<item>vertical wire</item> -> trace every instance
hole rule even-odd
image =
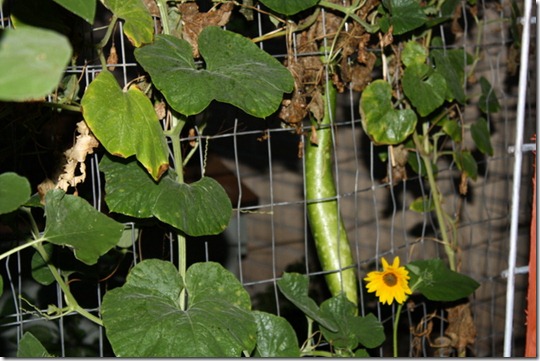
[[[519,220],[520,187],[521,183],[522,155],[523,136],[527,87],[528,66],[529,56],[530,30],[532,0],[524,0],[524,15],[522,19],[523,24],[521,46],[518,100],[516,124],[516,131],[514,145],[514,165],[512,191],[511,222],[508,262],[508,272],[506,298],[506,308],[505,325],[504,346],[503,357],[511,357],[512,346],[513,318],[515,282],[515,274]]]
[[[64,321],[64,317],[63,315],[58,319],[59,331],[60,339],[61,357],[65,357],[65,346]],[[63,308],[63,292],[60,287],[60,286],[57,282],[56,285],[56,297],[57,295],[58,308],[61,309]]]
[[[235,117],[232,138],[233,136],[233,150],[235,166],[237,183],[238,191],[238,196],[236,208],[237,222],[237,240],[238,246],[237,250],[238,264],[239,269],[238,274],[240,282],[243,284],[242,252],[241,229],[240,216],[241,218],[241,202],[243,194],[243,189],[241,179],[240,165],[238,157],[238,146],[237,142],[238,118]]]
[[[277,315],[280,316],[279,300],[277,287],[276,252],[275,224],[274,209],[274,195],[273,172],[272,152],[271,141],[272,137],[269,131],[269,135],[267,139],[268,163],[269,169],[269,176],[270,198],[270,213],[271,235],[271,247],[272,269],[272,276],[274,291],[275,299],[276,303]]]

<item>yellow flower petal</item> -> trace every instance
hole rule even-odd
[[[381,262],[383,267],[383,271],[373,271],[368,273],[364,280],[367,282],[366,287],[369,293],[375,292],[376,297],[378,297],[380,302],[384,304],[386,303],[390,305],[394,300],[401,304],[407,299],[407,295],[413,294],[408,285],[409,276],[405,267],[399,266],[400,262],[399,257],[395,257],[391,266],[383,256]]]

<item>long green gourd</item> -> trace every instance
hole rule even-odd
[[[354,264],[349,240],[338,208],[337,195],[333,173],[333,142],[331,125],[336,104],[336,90],[330,80],[326,86],[326,94],[322,94],[324,98],[324,116],[317,129],[317,144],[306,142],[305,152],[306,192],[308,217],[316,248],[323,271],[337,271],[325,274],[326,282],[332,295],[336,296],[343,291],[349,300],[356,305],[358,304],[358,290],[356,272],[355,268],[346,268]]]

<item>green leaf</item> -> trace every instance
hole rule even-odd
[[[93,22],[96,10],[96,0],[54,0],[54,1],[70,11],[83,19],[91,25],[93,24]]]
[[[405,46],[401,54],[401,60],[406,67],[416,64],[425,64],[427,57],[427,51],[422,45],[415,41],[409,41],[405,43]]]
[[[83,116],[90,129],[107,150],[109,153],[126,158],[135,155],[137,160],[141,162],[154,179],[158,180],[168,167],[168,150],[165,137],[152,103],[141,91],[134,87],[126,91],[122,91],[112,73],[103,70],[88,87],[82,99]]]
[[[369,353],[364,349],[359,349],[355,351],[354,357],[357,358],[365,358],[370,357]]]
[[[51,243],[71,247],[76,258],[88,265],[95,264],[100,256],[104,254],[116,245],[122,233],[124,226],[96,210],[86,201],[80,197],[69,195],[58,189],[53,189],[46,193],[45,215],[47,222],[43,236]]]
[[[414,131],[417,120],[415,112],[410,109],[397,110],[393,108],[392,101],[392,90],[390,84],[383,80],[376,80],[366,87],[362,94],[360,104],[360,111],[364,130],[374,143],[378,145],[385,144],[397,144],[401,143]]]
[[[130,248],[136,240],[137,236],[134,237],[134,233],[136,233],[140,230],[135,226],[133,227],[129,227],[124,229],[121,237],[117,245],[117,247],[124,248]]]
[[[105,174],[106,183],[105,187],[106,195],[105,199],[110,210],[116,212],[139,218],[146,218],[154,216],[163,222],[167,223],[192,236],[197,236],[218,234],[225,230],[228,225],[232,212],[232,207],[229,197],[221,185],[212,178],[204,177],[198,181],[191,184],[179,184],[175,179],[174,174],[171,170],[161,178],[159,182],[155,182],[135,161],[123,161],[119,159],[113,160],[108,154],[100,161],[100,168]]]
[[[476,180],[478,171],[478,166],[476,161],[472,155],[470,151],[457,151],[453,153],[453,157],[459,170],[465,173],[470,179]]]
[[[475,144],[480,151],[484,154],[491,156],[493,156],[494,152],[491,142],[490,132],[489,130],[487,121],[483,118],[479,118],[476,122],[472,124],[470,129],[471,131],[471,136]]]
[[[426,196],[422,196],[417,198],[410,204],[409,209],[416,212],[421,213],[430,212],[434,210],[434,204],[432,198]]]
[[[29,181],[24,177],[12,172],[7,172],[0,175],[0,214],[9,213],[16,210],[27,201],[28,201],[31,195],[31,189]]]
[[[372,348],[380,346],[385,340],[384,328],[373,314],[369,314],[363,318],[355,315],[356,309],[355,305],[349,301],[343,293],[324,301],[321,305],[320,311],[327,319],[331,319],[337,324],[338,328],[336,332],[330,331],[323,326],[321,330],[326,340],[335,348],[355,349],[359,343],[368,348]]]
[[[0,35],[0,69],[10,69],[0,72],[0,101],[23,101],[41,98],[52,92],[58,85],[72,52],[68,39],[64,36],[53,31],[29,26],[24,26],[17,29],[5,29]]]
[[[418,112],[422,116],[426,116],[443,104],[447,90],[446,82],[443,76],[437,72],[433,72],[432,68],[426,64],[413,64],[405,69],[402,79],[402,83],[404,92]]]
[[[300,356],[300,351],[296,334],[289,322],[285,318],[261,311],[254,311],[253,313],[257,327],[257,345],[255,351],[255,357],[283,357],[287,358]]]
[[[465,76],[464,70],[466,65],[470,64],[473,61],[470,55],[462,50],[456,49],[450,50],[446,49],[442,50],[438,49],[434,49],[429,53],[435,64],[435,72],[443,76],[447,85],[447,90],[446,99],[449,101],[456,100],[463,105],[467,99],[464,88]],[[442,46],[440,39],[437,39],[432,42],[432,46]]]
[[[200,113],[214,100],[231,104],[256,117],[265,117],[276,111],[281,102],[283,93],[292,91],[294,81],[288,70],[274,58],[243,36],[214,26],[207,26],[199,35],[199,52],[205,61],[206,69],[198,69],[192,57],[192,50],[188,42],[168,35],[159,35],[153,44],[135,50],[136,59],[150,75],[154,84],[163,94],[172,108],[184,115],[191,115]]]
[[[283,295],[304,313],[309,317],[320,324],[322,326],[334,332],[338,330],[337,326],[333,320],[327,318],[320,314],[319,308],[313,299],[308,296],[308,277],[304,275],[296,273],[284,273],[282,277],[277,282],[278,287]]]
[[[238,357],[244,349],[251,353],[255,346],[257,326],[249,309],[250,305],[249,296],[237,279],[220,265],[212,262],[194,264],[187,270],[185,286],[176,268],[169,262],[153,259],[139,262],[131,271],[124,286],[111,290],[105,294],[102,307],[102,315],[108,338],[117,357]],[[187,293],[187,309],[181,309],[180,297],[184,286]]]
[[[119,18],[126,20],[122,30],[129,40],[135,47],[139,47],[143,44],[151,43],[154,36],[154,23],[151,15],[149,11],[141,0],[104,0],[103,2],[106,7],[110,10]]]
[[[289,15],[293,15],[297,13],[312,7],[316,5],[320,0],[297,0],[293,1],[273,0],[260,0],[261,4],[262,3],[270,9],[280,14]]]
[[[494,113],[500,111],[500,106],[495,92],[488,80],[484,77],[480,77],[480,82],[482,93],[478,103],[479,107],[483,113]]]
[[[46,286],[52,284],[55,280],[55,279],[43,257],[36,251],[33,255],[31,261],[31,268],[32,276],[34,280],[42,285]],[[47,254],[52,255],[53,245],[49,243],[43,244],[43,246]]]
[[[23,336],[19,342],[17,353],[17,358],[34,358],[55,357],[49,353],[41,343],[33,334],[29,332],[25,332]]]
[[[453,141],[458,143],[462,141],[462,129],[460,123],[455,120],[444,117],[439,123],[439,124],[444,132],[446,134],[451,137]]]
[[[442,260],[438,259],[431,259],[429,260],[420,260],[411,262],[405,266],[410,272],[410,277],[409,284],[414,286],[419,280],[421,281],[416,290],[432,301],[455,301],[470,295],[481,285],[468,276],[452,271],[446,266]]]
[[[393,35],[399,35],[408,32],[422,26],[426,22],[427,18],[422,9],[418,0],[382,0],[384,7],[388,10],[388,14],[385,14],[381,20],[380,24],[382,32],[387,32],[392,25],[393,27]]]

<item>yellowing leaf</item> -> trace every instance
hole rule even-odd
[[[151,102],[142,92],[135,88],[131,88],[127,91],[122,91],[112,74],[104,70],[89,86],[82,100],[83,115],[88,125],[94,134],[103,145],[109,153],[125,158],[135,155],[137,159],[147,170],[156,181],[168,168],[168,150],[165,137]]]

